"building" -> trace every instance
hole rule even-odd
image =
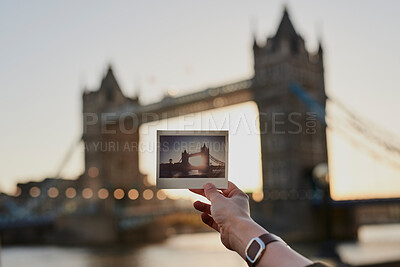
[[[325,125],[317,120],[316,114],[309,112],[301,101],[291,90],[292,83],[300,84],[308,93],[325,107],[326,98],[324,83],[323,51],[320,43],[318,51],[314,53],[307,51],[304,40],[296,31],[285,8],[279,27],[274,36],[267,39],[265,45],[259,45],[255,38],[253,47],[254,55],[254,81],[253,86],[254,98],[260,111],[260,124],[262,153],[263,187],[264,201],[257,206],[257,213],[260,221],[271,230],[284,234],[293,239],[315,239],[321,224],[315,216],[315,208],[310,204],[314,186],[312,171],[319,163],[327,163],[327,149]]]

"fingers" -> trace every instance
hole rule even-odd
[[[212,228],[217,231],[219,231],[218,225],[216,224],[214,220],[210,215],[211,214],[210,207],[212,207],[208,204],[198,201],[197,200],[194,204],[194,208],[197,210],[202,212],[201,217],[202,221],[206,224]]]
[[[240,195],[240,194],[248,196],[245,193],[239,189],[235,184],[229,181],[228,184],[228,188],[226,189],[221,190],[221,191],[224,196],[229,198],[235,195]],[[188,189],[192,192],[199,195],[203,196],[207,198],[211,201],[206,195],[204,189]],[[212,184],[210,185],[214,187],[216,187],[212,185]],[[218,189],[217,192],[219,193]],[[212,191],[214,191],[213,188]]]
[[[201,215],[201,218],[203,222],[215,230],[219,232],[219,230],[218,226],[215,222],[213,218],[209,215],[207,213],[203,212]]]
[[[195,201],[193,205],[196,210],[207,213],[207,214],[211,215],[211,206],[208,204],[204,203],[200,201]]]
[[[226,189],[221,190],[225,196],[229,196],[229,195],[233,190],[238,189],[239,189],[234,183],[229,181],[228,184],[228,188]]]
[[[228,185],[228,189],[222,190],[222,194],[223,193],[225,197],[230,198],[234,196],[242,196],[248,198],[247,194],[245,193],[234,184],[235,183],[229,182]]]
[[[204,187],[204,192],[207,199],[212,203],[217,200],[223,197],[220,192],[218,192],[217,188],[211,183],[206,183]]]

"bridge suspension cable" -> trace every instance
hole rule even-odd
[[[343,112],[347,118],[348,124],[354,129],[375,143],[376,143],[386,149],[399,155],[400,157],[400,143],[394,135],[385,130],[373,123],[364,118],[359,115],[357,115],[342,103],[336,99],[329,98],[330,102],[331,102]]]
[[[357,115],[338,100],[329,97],[328,101],[341,111],[343,115],[341,119],[326,113],[324,105],[317,100],[303,89],[300,85],[293,83],[290,87],[291,91],[303,102],[309,111],[315,112],[319,121],[333,130],[338,130],[349,138],[351,142],[357,144],[357,146],[365,150],[375,158],[385,158],[385,162],[389,163],[395,167],[400,169],[400,141],[392,134],[357,114]],[[396,155],[398,158],[391,157],[366,146],[373,146],[378,147],[392,155]],[[365,139],[372,142],[368,144],[360,145],[359,137],[356,137],[354,133],[361,135]]]
[[[225,163],[222,161],[217,159],[210,154],[209,155],[210,159],[215,163],[222,166],[225,166]]]
[[[66,165],[69,161],[73,154],[73,153],[78,146],[81,141],[82,141],[82,137],[80,136],[77,140],[75,139],[71,146],[70,146],[61,163],[58,169],[55,177],[58,178],[60,178],[61,173],[63,169],[64,169]]]

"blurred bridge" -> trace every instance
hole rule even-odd
[[[326,181],[327,171],[317,180],[313,172],[317,166],[327,165],[328,159],[326,136],[326,127],[343,132],[352,140],[365,138],[385,152],[367,151],[394,166],[399,166],[400,147],[394,138],[388,138],[376,126],[369,123],[336,100],[327,97],[325,89],[322,45],[313,54],[306,49],[304,40],[295,30],[285,9],[281,21],[275,34],[261,46],[254,37],[253,49],[254,59],[254,76],[249,79],[177,97],[167,96],[159,102],[148,105],[141,105],[138,98],[129,98],[123,94],[110,66],[98,90],[83,92],[83,133],[79,141],[83,141],[85,148],[85,172],[75,180],[51,179],[19,185],[16,197],[1,195],[0,210],[0,230],[4,240],[11,242],[55,242],[105,243],[140,239],[144,240],[165,235],[177,226],[184,228],[188,225],[198,226],[201,221],[188,203],[167,198],[164,193],[148,183],[146,175],[139,172],[139,127],[146,123],[229,106],[252,101],[256,103],[259,111],[263,188],[261,194],[252,194],[251,209],[255,219],[270,230],[290,240],[304,241],[310,240],[355,238],[358,225],[366,223],[400,222],[400,199],[379,200],[374,199],[358,201],[336,202],[331,199],[329,185]],[[324,111],[327,101],[341,109],[346,116],[338,119]],[[223,167],[223,162],[210,155],[205,159]],[[276,114],[283,114],[281,123],[274,125]],[[180,163],[186,164],[190,155],[184,155]],[[62,164],[59,173],[71,154],[71,148]],[[350,135],[348,129],[354,130]]]
[[[106,197],[99,195],[104,188],[100,188],[96,198],[94,188],[91,196],[84,196],[85,188],[81,188],[87,178],[81,177],[76,181],[57,179],[47,179],[43,182],[19,185],[20,192],[18,197],[13,197],[2,194],[0,198],[0,230],[4,240],[18,241],[25,242],[30,240],[36,243],[43,230],[49,235],[46,240],[54,242],[59,242],[61,236],[65,243],[74,243],[73,239],[78,238],[80,243],[115,242],[122,239],[139,240],[150,240],[149,235],[154,239],[165,237],[171,229],[177,226],[191,225],[197,229],[201,229],[198,215],[192,208],[191,204],[186,202],[178,204],[175,200],[168,199],[162,191],[148,185],[142,192],[142,199],[146,190],[151,191],[152,198],[139,200],[139,194],[128,195],[130,191],[125,190],[122,197],[115,194],[117,188],[111,196],[107,195],[113,191],[110,187]],[[400,221],[399,199],[391,199],[381,200],[377,199],[334,202],[328,194],[327,200],[331,210],[331,216],[345,217],[345,222],[337,222],[336,218],[329,218],[334,227],[343,227],[339,236],[354,236],[358,225],[380,223],[391,223]],[[310,204],[327,208],[320,190],[316,190],[280,191],[264,191],[264,200],[270,202],[310,201]],[[290,89],[293,95],[301,101],[308,111],[313,112],[323,125],[327,125],[326,118],[329,118],[320,102],[316,100],[297,83],[291,83]],[[218,166],[224,166],[224,162],[217,159],[210,154],[208,148],[204,145],[200,152],[190,154],[184,151],[180,160],[176,164],[190,166],[189,157],[202,156],[209,166],[212,161]],[[260,207],[259,199],[252,202],[255,217],[261,218],[264,212]],[[100,230],[108,233],[105,237],[93,238]],[[71,188],[75,188],[75,194],[72,198],[67,193]],[[39,189],[42,193],[32,197],[33,189]],[[51,196],[50,191],[55,188],[59,191],[56,196]],[[251,87],[243,87],[237,86],[238,90],[250,90]],[[229,95],[235,90],[217,89],[221,91],[227,91]],[[101,222],[100,226],[96,226],[96,221]],[[92,233],[87,229],[95,229]],[[76,228],[80,229],[76,235]],[[42,229],[35,233],[35,229]],[[342,232],[346,228],[347,234]],[[210,94],[204,95],[207,99]]]

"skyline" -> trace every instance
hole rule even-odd
[[[209,148],[211,154],[216,157],[220,160],[225,161],[225,136],[195,136],[160,136],[160,163],[168,163],[169,158],[173,158],[173,162],[178,162],[181,156],[181,153],[185,151],[189,154],[199,152],[202,146],[205,145]],[[220,144],[217,146],[214,144]]]
[[[51,69],[52,56],[62,56],[58,51],[42,51],[45,57],[41,58],[39,53],[27,60],[20,54],[20,58],[12,58],[23,45],[10,49],[24,35],[16,31],[12,33],[12,26],[6,34],[9,42],[0,44],[1,50],[11,53],[0,52],[1,57],[6,59],[0,65],[3,75],[1,79],[3,86],[10,88],[2,102],[1,109],[2,115],[12,111],[15,120],[8,119],[5,123],[7,131],[2,131],[1,138],[10,142],[2,142],[1,161],[9,163],[0,172],[0,191],[9,191],[11,183],[19,181],[44,178],[54,173],[71,143],[80,132],[80,93],[85,83],[90,88],[95,88],[100,80],[100,69],[105,69],[109,62],[113,62],[116,75],[124,91],[132,93],[136,83],[141,84],[140,96],[144,103],[156,102],[166,91],[167,86],[173,94],[179,88],[178,94],[185,94],[203,88],[245,78],[251,76],[251,31],[248,23],[242,23],[249,18],[240,20],[241,24],[239,34],[229,31],[226,35],[213,38],[218,33],[210,30],[212,34],[199,26],[199,32],[203,33],[206,39],[214,40],[213,44],[199,42],[195,48],[186,50],[186,46],[194,45],[192,41],[184,42],[184,38],[179,34],[179,45],[167,38],[164,47],[154,55],[154,49],[146,42],[141,43],[147,53],[137,61],[143,63],[133,68],[128,59],[134,60],[134,54],[127,49],[133,40],[125,40],[125,35],[119,38],[124,49],[117,51],[120,47],[112,42],[104,47],[100,45],[101,51],[82,61],[74,61],[63,56],[60,62],[66,62],[69,69],[59,68]],[[320,19],[323,21],[322,40],[325,53],[326,84],[327,92],[350,106],[356,111],[399,136],[400,126],[393,123],[399,110],[396,106],[396,99],[400,99],[400,91],[395,91],[399,57],[395,49],[400,42],[398,37],[390,35],[390,26],[396,25],[395,10],[399,11],[399,5],[395,2],[387,2],[385,7],[379,5],[373,10],[371,2],[362,2],[367,9],[353,21],[347,20],[349,28],[342,28],[340,33],[333,31],[331,17],[322,12],[318,15],[310,16],[305,15],[307,7],[312,2],[316,5],[316,13],[321,10],[326,12],[329,8],[310,0],[302,6],[288,0],[289,12],[296,28],[303,36],[311,50],[315,50],[317,41],[316,34],[306,26]],[[257,24],[263,27],[266,34],[257,29],[257,35],[260,40],[273,34],[282,12],[282,3],[262,4],[258,1],[253,7],[244,9],[247,12],[259,5],[270,6],[271,17],[262,17]],[[82,152],[64,174],[70,177],[78,174],[83,162]],[[364,19],[377,18],[369,15],[373,11],[379,14],[388,13],[384,20],[376,21],[371,29],[355,27],[363,25],[372,26]],[[351,2],[341,21],[335,20],[339,26],[345,24],[348,14],[357,4]],[[36,49],[43,49],[42,43],[31,36],[37,42],[29,43]],[[247,38],[230,47],[225,45],[246,35]],[[202,61],[196,52],[206,53],[208,49],[211,54]],[[226,24],[217,24],[216,29],[232,29]],[[77,81],[84,71],[90,73],[83,81]],[[136,73],[146,78],[127,80]],[[378,66],[371,66],[365,62],[366,55],[370,56],[369,60]],[[74,48],[73,43],[62,46],[55,41],[53,49],[70,45]],[[105,12],[106,3],[100,3],[100,11]],[[31,68],[36,63],[40,63],[40,59],[44,59],[43,65]],[[27,75],[27,79],[17,79],[22,73]],[[376,102],[375,109],[371,110],[371,101]],[[110,24],[102,34],[113,29]],[[173,61],[173,56],[180,55],[180,60]],[[329,10],[337,15],[338,7]],[[66,94],[67,86],[75,91]],[[367,33],[377,38],[366,39]],[[111,48],[111,56],[103,52]],[[358,101],[361,92],[365,101]],[[11,19],[4,13],[3,20]],[[191,57],[192,64],[184,63]],[[349,52],[355,58],[347,59]],[[141,66],[147,71],[137,71]],[[354,33],[355,28],[359,30],[356,37]],[[384,35],[377,34],[383,28]],[[356,45],[361,41],[365,47]],[[388,66],[384,72],[381,65]],[[13,90],[19,86],[26,89]],[[346,48],[345,37],[349,37]],[[238,61],[247,65],[241,67]],[[88,8],[90,4],[84,4],[84,8]],[[125,12],[121,18],[127,19]],[[77,63],[79,71],[73,67]],[[197,22],[196,17],[189,21]],[[50,8],[57,6],[49,3]],[[342,37],[331,42],[337,36]],[[26,95],[26,100],[19,97]],[[187,29],[180,28],[183,33]],[[44,94],[46,102],[42,102]],[[33,15],[39,10],[33,10]],[[167,57],[167,51],[172,51]],[[165,64],[160,68],[160,62]],[[28,120],[26,114],[30,111]]]

